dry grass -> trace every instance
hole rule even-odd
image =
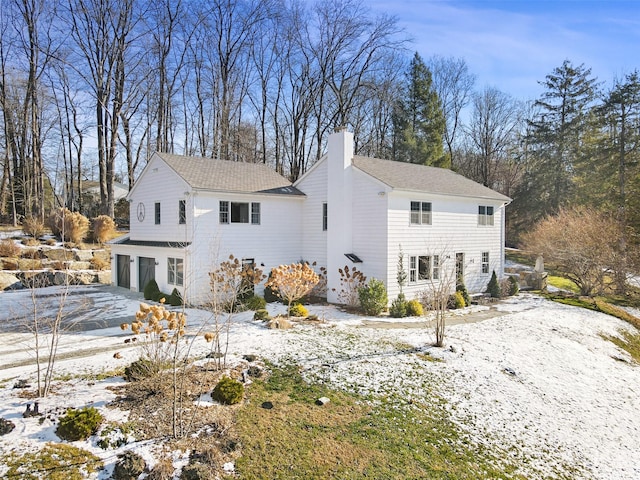
[[[267,327],[271,329],[282,329],[284,330],[292,328],[292,324],[290,320],[286,317],[282,316],[277,316],[267,321]]]
[[[100,257],[96,257],[94,256],[90,261],[91,267],[92,269],[99,270],[106,270],[110,268],[111,266],[110,260],[105,260],[104,258]]]
[[[0,257],[17,258],[21,252],[21,248],[11,239],[4,239],[0,241]]]
[[[92,220],[93,228],[93,237],[96,242],[100,244],[103,244],[114,236],[116,232],[116,225],[113,219],[106,215],[101,215],[97,217]]]

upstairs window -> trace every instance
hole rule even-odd
[[[160,225],[161,223],[161,206],[160,202],[156,202],[155,205],[155,223],[156,225]]]
[[[322,229],[323,231],[327,231],[328,227],[328,204],[323,202],[322,207]]]
[[[219,204],[219,223],[224,224],[228,224],[229,222],[229,202],[227,201],[220,201]]]
[[[256,202],[252,202],[251,205],[251,224],[255,225],[259,225],[260,223],[260,203]]]
[[[411,201],[410,224],[416,224],[431,225],[431,214],[432,206],[430,202],[423,202]]]
[[[179,203],[179,224],[186,224],[186,201],[184,200],[180,200]]]
[[[494,206],[478,206],[478,225],[485,226],[494,226]]]
[[[249,203],[247,202],[238,202],[220,201],[219,206],[219,221],[221,224],[236,223],[250,223],[254,225],[259,225],[261,221],[261,210],[260,203],[256,202]]]

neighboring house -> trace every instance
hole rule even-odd
[[[403,289],[407,298],[413,298],[434,285],[447,281],[454,290],[457,277],[463,280],[470,292],[484,291],[494,269],[502,278],[504,263],[504,210],[509,198],[449,170],[353,155],[353,134],[343,129],[329,136],[327,154],[292,185],[268,166],[157,153],[153,156],[128,196],[131,206],[131,227],[129,235],[113,242],[113,284],[140,291],[153,277],[167,294],[176,286],[190,303],[206,302],[210,290],[208,273],[232,254],[247,264],[254,263],[267,274],[274,266],[305,260],[327,268],[327,297],[330,302],[337,302],[341,287],[339,269],[348,266],[383,281],[392,300],[399,292],[397,277],[399,251],[403,252],[407,282]]]

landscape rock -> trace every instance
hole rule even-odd
[[[0,417],[0,436],[3,435],[10,433],[15,427],[14,423],[10,421]]]
[[[90,250],[74,250],[73,252],[74,256],[74,260],[80,262],[90,262],[93,257],[93,252]]]
[[[315,401],[316,405],[323,406],[329,403],[330,401],[331,400],[327,397],[321,397]]]
[[[19,279],[14,275],[10,273],[4,272],[0,272],[0,290],[11,289],[15,285],[20,283]]]
[[[68,267],[71,270],[89,270],[93,267],[91,267],[91,263],[87,261],[73,261],[69,262]]]
[[[100,271],[96,273],[96,280],[98,283],[107,285],[111,284],[111,271],[109,270],[103,270],[105,271]]]
[[[58,248],[53,249],[47,249],[43,251],[45,257],[52,261],[66,261],[74,259],[73,253],[67,250]]]

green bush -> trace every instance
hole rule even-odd
[[[397,318],[402,318],[407,316],[407,303],[405,295],[402,293],[400,293],[397,298],[393,300],[389,312],[392,317]]]
[[[244,301],[244,305],[247,310],[257,311],[265,308],[267,303],[265,299],[261,297],[256,295],[252,295]]]
[[[177,289],[178,288],[174,288],[170,295],[166,297],[166,303],[172,306],[182,306],[184,302],[180,293]]]
[[[267,310],[263,308],[264,309],[259,309],[255,311],[253,319],[257,321],[261,321],[268,320],[271,318]]]
[[[418,300],[414,299],[407,302],[406,307],[406,312],[407,316],[422,316],[423,314],[423,306]]]
[[[97,432],[98,429],[104,420],[104,418],[96,408],[92,407],[86,407],[79,409],[68,409],[65,415],[60,418],[58,426],[56,430],[56,435],[64,440],[71,441],[85,440]]]
[[[517,279],[513,276],[509,276],[508,279],[508,292],[509,296],[513,296],[518,294],[519,292],[519,285]]]
[[[458,309],[463,308],[467,305],[466,304],[463,294],[461,291],[457,291],[449,297],[448,306],[451,309]]]
[[[370,315],[378,315],[387,307],[388,299],[386,288],[383,282],[375,278],[371,278],[366,285],[363,286],[358,289],[358,295],[361,307],[365,314]]]
[[[464,305],[461,307],[458,308],[463,308],[471,305],[471,300],[469,294],[465,285],[463,282],[456,284],[456,292],[460,292],[464,301]]]
[[[155,279],[151,279],[145,286],[143,291],[144,299],[157,301],[156,298],[161,293],[158,285]]]
[[[211,394],[213,399],[223,404],[230,405],[238,403],[242,400],[244,393],[244,385],[238,381],[225,376],[224,375],[215,387]]]
[[[125,480],[136,479],[146,470],[146,461],[138,454],[131,451],[125,451],[125,452],[118,454],[112,477],[113,480]]]
[[[307,317],[308,315],[308,310],[301,304],[297,303],[290,306],[289,311],[289,316],[298,317]]]
[[[125,380],[130,382],[152,377],[160,371],[161,367],[159,364],[148,359],[142,359],[142,358],[132,362],[130,366],[125,367],[124,375]]]
[[[501,294],[500,286],[498,282],[497,277],[495,270],[492,273],[492,275],[487,287],[486,293],[489,293],[492,298],[500,298]]]

